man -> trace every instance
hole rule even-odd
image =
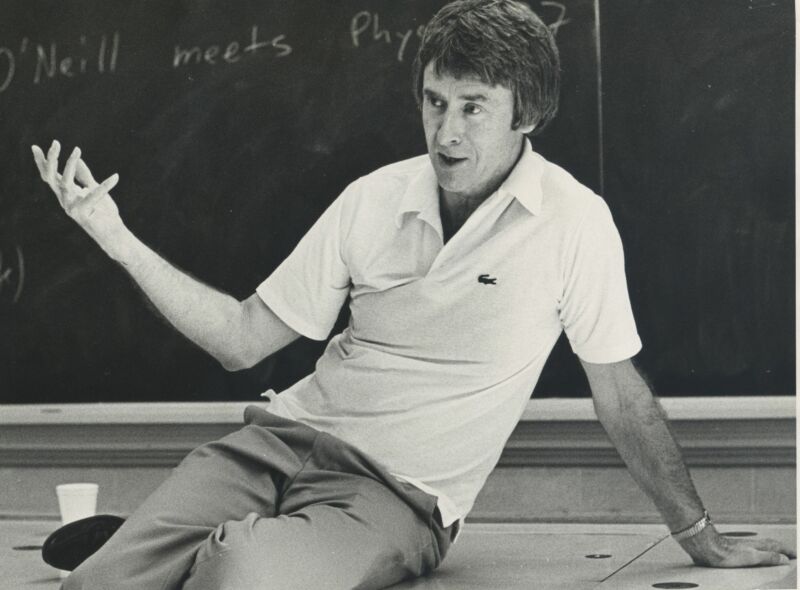
[[[641,349],[627,295],[621,242],[604,201],[533,151],[525,136],[543,128],[556,112],[559,79],[557,50],[547,27],[525,5],[512,0],[460,0],[442,8],[427,28],[415,64],[415,90],[421,109],[428,154],[383,168],[352,183],[308,232],[291,255],[243,303],[205,286],[170,266],[127,230],[109,194],[117,175],[97,185],[76,148],[59,175],[57,142],[45,154],[34,146],[35,163],[65,209],[127,271],[174,326],[232,370],[250,366],[301,336],[325,339],[349,296],[352,320],[346,330],[332,339],[313,373],[270,401],[268,408],[248,407],[244,429],[194,451],[101,549],[76,569],[64,588],[381,588],[439,566],[522,412],[557,337],[564,329],[589,378],[597,414],[636,480],[651,497],[681,545],[697,564],[724,567],[786,563],[795,552],[773,541],[739,541],[720,536],[709,521],[656,401],[629,359]]]

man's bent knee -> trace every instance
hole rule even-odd
[[[111,560],[103,559],[99,556],[94,559],[91,557],[84,562],[65,579],[60,590],[97,590],[111,588],[119,589],[127,587],[128,580],[120,579],[120,572],[119,568],[115,568]]]
[[[253,542],[249,531],[259,516],[251,513],[242,521],[230,521],[219,525],[200,546],[187,580],[184,584],[184,590],[232,590],[237,589],[246,590],[264,587],[263,571],[260,567],[259,551],[264,551]]]

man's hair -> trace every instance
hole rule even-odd
[[[514,101],[512,129],[535,123],[537,134],[553,119],[557,111],[560,81],[560,67],[558,51],[550,30],[528,6],[515,0],[456,0],[442,8],[428,24],[413,66],[414,93],[418,106],[422,107],[423,72],[431,62],[437,75],[448,74],[457,78],[474,77],[491,86],[501,85],[511,90]]]

